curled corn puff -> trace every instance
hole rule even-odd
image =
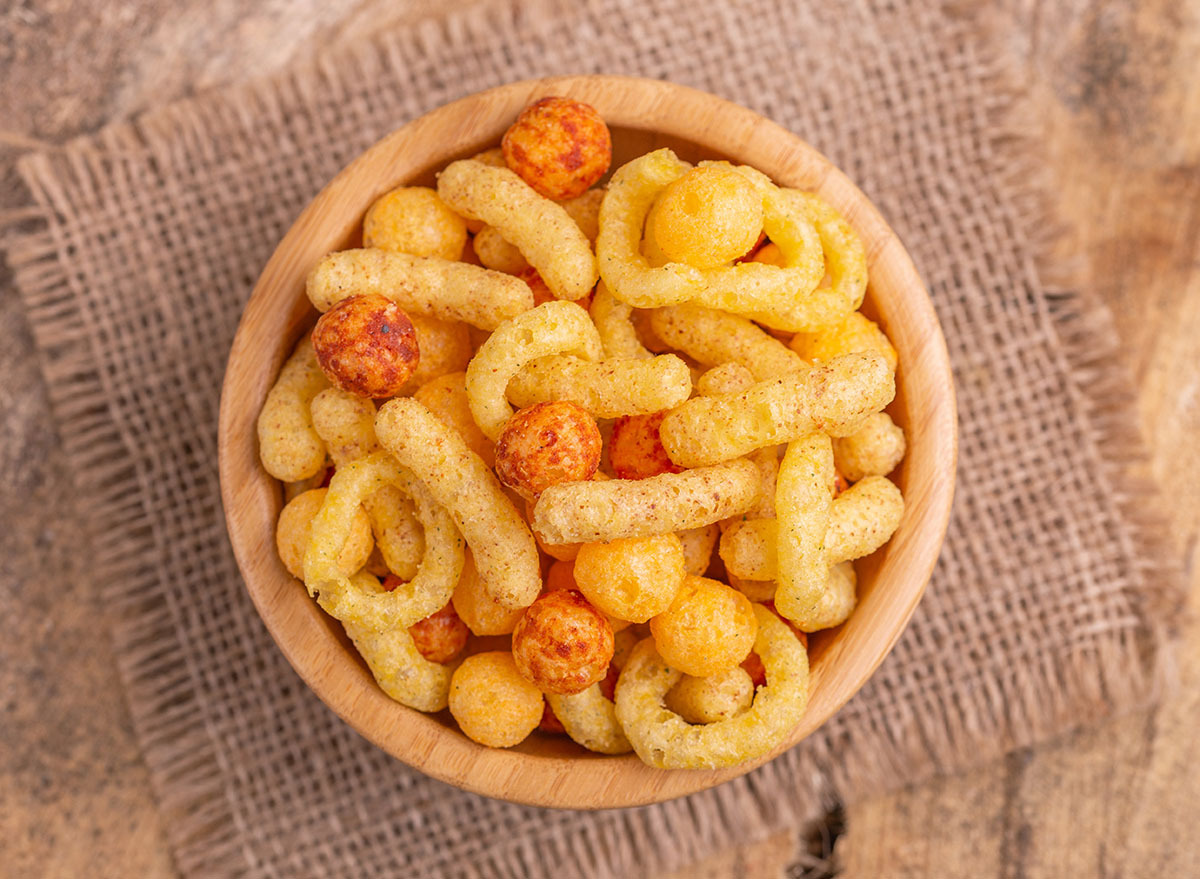
[[[656,309],[650,313],[651,326],[659,338],[703,365],[712,366],[734,362],[746,367],[757,381],[767,380],[798,369],[805,365],[801,357],[746,318],[690,303]]]
[[[349,296],[375,293],[384,295],[408,312],[449,321],[461,321],[484,330],[492,330],[505,321],[533,307],[533,296],[527,284],[515,277],[469,264],[376,249],[364,248],[331,253],[321,260],[308,276],[306,284],[307,295],[314,306],[322,313]]]
[[[257,424],[260,458],[269,475],[286,482],[299,482],[320,473],[324,468],[326,456],[325,446],[313,427],[310,409],[312,398],[331,385],[318,363],[310,338],[306,333],[285,363],[260,412]]]
[[[648,359],[626,359],[591,362],[568,356],[552,355],[532,361],[513,377],[507,388],[507,398],[519,408],[542,402],[564,400],[576,403],[598,418],[614,418],[624,415],[647,414],[676,406],[688,398],[692,388],[691,374],[686,363],[674,355],[667,354]]]
[[[603,695],[600,684],[596,683],[581,692],[570,695],[547,694],[546,698],[552,710],[571,739],[591,751],[614,755],[628,752],[633,749],[616,718],[615,704]]]
[[[411,398],[395,398],[382,406],[376,420],[376,433],[382,446],[415,473],[452,518],[472,551],[475,567],[488,595],[509,608],[526,607],[536,599],[542,585],[538,552],[533,536],[491,469],[471,450],[457,432],[434,415],[420,402]],[[430,544],[429,529],[426,525],[426,542]]]
[[[496,168],[471,160],[461,160],[446,167],[438,177],[438,195],[453,209],[467,217],[483,221],[496,230],[505,240],[514,245],[537,271],[558,299],[576,300],[588,295],[598,279],[595,257],[588,239],[563,207],[540,195],[514,172],[506,168]]]

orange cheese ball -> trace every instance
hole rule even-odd
[[[746,254],[756,243],[762,228],[762,197],[746,177],[729,166],[716,164],[693,168],[666,187],[653,206],[647,223],[653,230],[655,241],[669,260],[701,268],[711,268],[728,263]]]
[[[602,439],[594,418],[580,405],[567,401],[553,401],[531,405],[519,410],[507,423],[497,442],[495,456],[495,471],[500,481],[528,500],[534,498],[551,485],[590,479],[599,466],[602,449]]]
[[[399,187],[379,198],[368,210],[363,224],[363,246],[402,252],[422,257],[436,257],[452,261],[460,259],[467,236],[466,222],[439,198],[435,190],[427,187]]]
[[[428,661],[442,664],[449,663],[459,655],[465,647],[469,633],[468,627],[462,622],[451,603],[447,603],[442,609],[409,627],[408,631],[421,655]],[[391,590],[401,581],[393,575],[389,575],[383,584],[385,589]]]
[[[660,655],[669,666],[694,677],[708,677],[741,663],[749,653],[757,636],[758,627],[751,602],[743,594],[723,583],[706,578],[688,575],[667,610],[650,620],[650,628]]]
[[[752,703],[756,686],[750,674],[742,667],[734,666],[714,675],[702,678],[685,675],[668,691],[664,699],[664,704],[690,724],[706,724],[728,719],[743,713]]]
[[[581,546],[575,562],[574,573],[576,584],[585,597],[605,613],[622,620],[644,622],[668,609],[685,578],[686,562],[681,540],[673,532],[659,535],[618,539],[605,543],[589,543]]]
[[[545,693],[570,694],[577,693],[602,680],[607,673],[614,649],[613,633],[604,615],[575,590],[557,590],[544,593],[527,608],[513,632],[512,653],[519,673]]]
[[[475,636],[505,635],[512,632],[524,612],[524,608],[510,609],[495,601],[487,592],[475,568],[472,557],[468,551],[459,581],[454,590],[451,601],[455,612]]]
[[[491,747],[509,747],[520,743],[537,727],[543,716],[543,697],[541,692],[518,673],[512,654],[501,651],[488,651],[470,656],[456,669],[451,679],[449,694],[449,710],[466,736],[479,743]]]
[[[312,343],[321,369],[335,386],[357,396],[378,398],[392,396],[400,392],[416,369],[419,359],[418,343],[412,322],[398,305],[378,293],[352,296],[337,303],[319,319],[312,332]]]
[[[671,461],[660,439],[659,428],[668,411],[664,410],[652,414],[623,416],[614,421],[609,442],[609,459],[614,474],[620,479],[643,479],[666,473],[679,473],[684,469]]]
[[[277,551],[286,568],[293,576],[304,580],[303,564],[309,541],[313,521],[323,504],[328,490],[323,487],[309,490],[298,495],[285,505],[278,519],[276,533]],[[350,534],[338,557],[339,569],[348,575],[357,572],[366,563],[374,545],[370,521],[365,511],[360,507],[355,513]]]
[[[501,147],[507,165],[538,193],[550,199],[563,200],[580,196],[604,175],[611,163],[612,145],[609,129],[597,111],[589,105],[565,97],[546,97],[526,107],[503,136]]]
[[[544,588],[544,592],[563,590],[579,590],[574,578],[574,564],[572,560],[560,560],[553,561],[547,572]],[[614,634],[621,632],[630,625],[629,621],[605,615]],[[579,545],[575,545],[577,551]]]

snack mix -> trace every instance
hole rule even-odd
[[[807,708],[809,680],[807,634],[846,622],[857,604],[854,561],[879,549],[898,527],[905,504],[889,475],[905,456],[905,433],[884,410],[895,394],[896,351],[881,328],[859,311],[868,284],[865,251],[854,230],[816,194],[780,187],[754,168],[714,160],[691,166],[664,147],[613,170],[610,130],[594,108],[566,97],[546,97],[525,108],[495,148],[444,167],[434,188],[401,185],[365,208],[361,248],[328,254],[307,276],[307,295],[321,316],[286,361],[258,416],[261,464],[286,486],[276,537],[281,562],[328,614],[339,620],[387,696],[421,712],[449,711],[464,734],[485,747],[511,747],[531,735],[564,735],[598,754],[628,753],[658,768],[719,768],[761,758],[783,745]]]

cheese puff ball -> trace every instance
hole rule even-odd
[[[891,472],[904,457],[906,446],[904,432],[885,411],[868,416],[858,431],[848,437],[836,438],[832,441],[835,465],[845,480],[856,482],[869,476],[884,476]]]
[[[550,199],[563,200],[580,196],[603,176],[611,163],[612,145],[609,129],[597,111],[587,104],[563,97],[546,97],[526,107],[503,136],[501,146],[507,165],[538,193]]]
[[[496,602],[487,592],[475,568],[472,557],[468,551],[460,578],[452,595],[451,602],[456,613],[473,635],[480,636],[504,635],[512,632],[524,612],[524,608],[510,609]]]
[[[589,480],[598,469],[602,448],[602,441],[596,422],[588,412],[576,403],[565,401],[553,401],[531,405],[520,410],[506,423],[496,445],[495,470],[500,481],[528,500],[534,498],[552,484]]]
[[[282,510],[277,523],[276,542],[278,553],[288,571],[297,578],[304,580],[304,558],[308,546],[313,520],[323,505],[327,491],[326,487],[306,491],[292,499]],[[338,567],[347,577],[361,569],[370,555],[374,545],[369,518],[361,506],[355,512],[349,538],[338,557]]]
[[[650,620],[650,626],[659,654],[673,668],[695,677],[706,677],[737,665],[745,659],[754,644],[758,627],[751,602],[746,596],[723,583],[702,577],[688,575],[667,610]]]
[[[483,434],[471,414],[465,386],[465,372],[457,372],[440,376],[422,385],[413,396],[430,410],[440,421],[456,430],[468,447],[490,467],[494,465],[495,449],[494,443]]]
[[[444,375],[464,372],[473,354],[468,325],[460,321],[447,321],[415,314],[410,317],[416,334],[419,353],[419,361],[402,393],[409,394],[436,378]]]
[[[706,724],[735,717],[749,708],[754,698],[755,686],[749,673],[741,666],[735,666],[707,677],[696,677],[685,675],[667,692],[664,701],[667,708],[678,714],[687,722],[693,724]]]
[[[828,362],[841,355],[866,351],[876,351],[884,356],[890,368],[894,372],[898,362],[898,353],[880,327],[860,312],[850,312],[839,324],[814,333],[796,333],[789,344],[790,348],[804,359],[813,362]]]
[[[609,458],[614,475],[622,479],[643,479],[666,473],[680,473],[684,469],[671,461],[660,439],[659,428],[669,411],[665,410],[645,415],[622,416],[614,421],[609,444]]]
[[[576,584],[585,597],[604,612],[619,619],[642,623],[669,608],[685,577],[686,561],[682,543],[674,532],[658,535],[617,539],[606,543],[588,543],[581,546],[575,561],[574,573]]]
[[[450,683],[449,710],[465,735],[480,744],[491,747],[509,747],[520,743],[538,726],[543,714],[543,694],[518,673],[512,654],[501,651],[490,651],[469,656],[455,671]]]
[[[434,257],[454,261],[461,257],[467,234],[465,221],[445,204],[433,189],[426,187],[399,187],[379,198],[368,210],[363,224],[363,246],[402,252],[422,257]]]
[[[535,307],[556,299],[536,269],[531,266],[527,266],[515,274],[525,281],[532,291]],[[586,310],[590,309],[593,293],[589,293],[581,299],[573,300],[575,304]]]
[[[347,297],[322,314],[312,332],[312,342],[321,369],[334,385],[349,393],[364,397],[382,398],[395,395],[405,386],[419,363],[418,343],[412,322],[399,306],[379,293]]]
[[[518,671],[544,693],[577,694],[606,676],[614,648],[613,632],[604,616],[576,590],[556,590],[544,594],[528,606],[513,632],[512,653]]]
[[[428,661],[445,664],[450,662],[460,654],[466,645],[469,631],[456,612],[452,603],[448,603],[442,609],[409,627],[408,631],[421,655]],[[390,592],[389,580],[399,580],[391,574],[383,584]]]
[[[657,199],[648,222],[652,225],[655,242],[669,260],[700,268],[714,268],[744,255],[754,246],[762,229],[762,197],[748,179],[729,166],[714,164],[692,169],[669,185]]]

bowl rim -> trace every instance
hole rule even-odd
[[[328,707],[376,746],[433,778],[476,793],[527,805],[588,809],[645,805],[693,793],[742,775],[776,757],[819,728],[863,686],[891,650],[919,603],[937,560],[950,516],[957,462],[956,404],[948,351],[931,301],[905,248],[872,203],[839,169],[795,134],[753,111],[702,91],[663,81],[630,76],[584,75],[523,80],[472,94],[434,109],[385,136],[341,170],[304,209],[280,241],[258,279],[243,312],[227,362],[219,409],[218,441],[221,494],[231,544],[249,595],[272,637],[298,675]],[[809,710],[789,739],[764,757],[722,770],[658,770],[645,766],[633,755],[580,757],[485,748],[428,716],[394,703],[384,695],[360,662],[349,668],[327,649],[312,650],[312,639],[336,639],[325,614],[295,586],[295,581],[247,529],[263,517],[247,517],[247,510],[269,511],[264,481],[274,484],[274,510],[279,510],[279,486],[258,465],[255,411],[241,404],[249,368],[270,363],[268,389],[287,351],[266,359],[256,329],[268,318],[298,333],[308,309],[302,283],[321,240],[336,241],[351,235],[372,197],[362,197],[364,179],[377,195],[420,174],[407,149],[424,156],[421,166],[439,166],[465,152],[464,145],[493,145],[521,107],[545,95],[565,95],[596,105],[611,126],[680,138],[758,167],[780,182],[815,190],[837,207],[870,244],[867,255],[872,277],[884,267],[918,295],[905,296],[902,307],[920,335],[919,359],[901,362],[902,371],[934,382],[938,392],[920,412],[931,479],[922,481],[920,531],[901,549],[880,550],[904,560],[882,599],[890,624],[866,656],[843,657],[842,639],[833,640],[830,661],[846,658],[847,683],[822,705],[819,719]],[[462,136],[456,146],[431,155],[422,137],[447,128]],[[271,313],[299,291],[299,300],[286,318]],[[412,716],[387,727],[378,720],[398,710]],[[907,509],[898,539],[917,510],[906,490]],[[274,518],[266,542],[274,547]],[[389,168],[390,177],[380,180],[379,167]],[[260,479],[246,479],[256,465]]]

